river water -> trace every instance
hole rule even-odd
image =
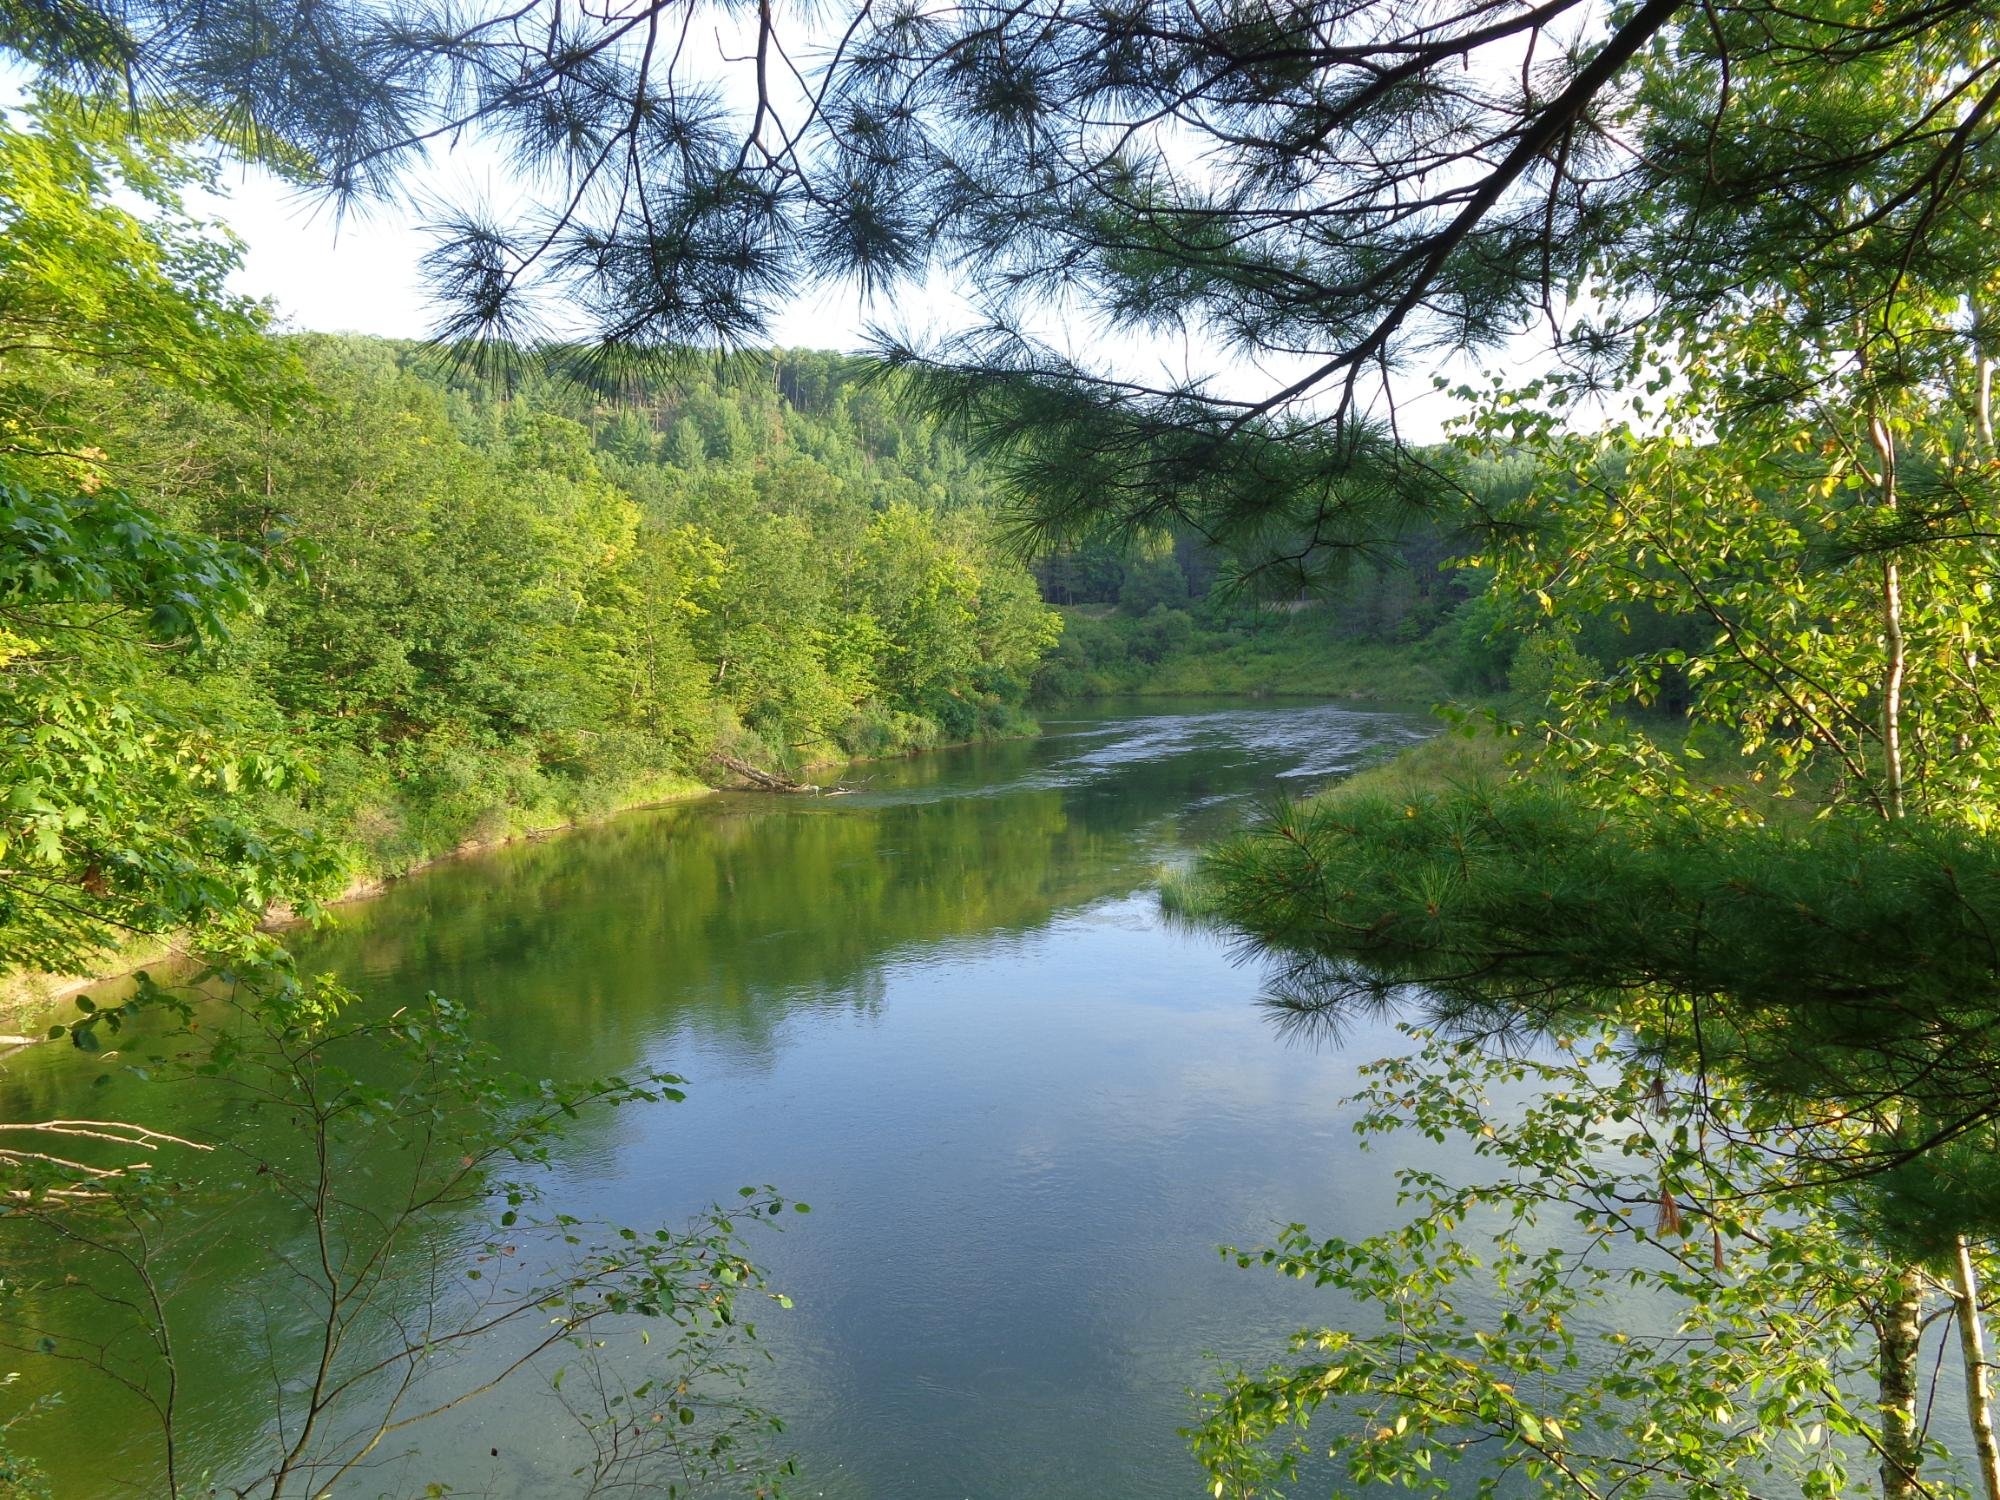
[[[1048,719],[1044,737],[859,768],[856,794],[823,800],[734,794],[649,812],[434,870],[342,915],[338,928],[302,943],[302,961],[390,1004],[438,990],[474,1006],[480,1030],[515,1067],[552,1077],[660,1066],[690,1080],[685,1103],[621,1111],[561,1139],[547,1174],[549,1206],[630,1223],[672,1223],[745,1183],[771,1183],[815,1209],[750,1247],[795,1306],[761,1319],[773,1363],[757,1376],[756,1397],[783,1415],[802,1473],[788,1493],[856,1500],[1018,1500],[1199,1495],[1200,1473],[1177,1435],[1217,1360],[1277,1358],[1289,1329],[1335,1315],[1308,1291],[1219,1260],[1221,1242],[1258,1242],[1293,1218],[1348,1234],[1388,1218],[1392,1161],[1356,1153],[1345,1108],[1355,1061],[1393,1050],[1398,1038],[1363,1031],[1336,1054],[1288,1045],[1257,1011],[1258,976],[1217,939],[1164,926],[1149,890],[1157,870],[1249,818],[1262,800],[1322,783],[1421,737],[1426,721],[1342,706],[1153,704]],[[282,1273],[220,1247],[174,1291],[183,1330],[185,1469],[228,1475],[264,1444],[272,1381],[286,1382]],[[564,1421],[533,1378],[402,1437],[348,1494],[560,1495],[574,1458]],[[65,1404],[16,1430],[68,1498],[156,1491],[158,1446],[135,1403],[70,1376]],[[0,1107],[8,1117],[144,1111],[145,1087],[68,1049],[46,1047],[0,1074]],[[31,1385],[55,1374],[33,1358],[10,1361]]]

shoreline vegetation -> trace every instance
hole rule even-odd
[[[1141,614],[1113,601],[1055,606],[1064,628],[1059,646],[1039,665],[1029,702],[1037,710],[1072,708],[1112,698],[1292,698],[1428,711],[1450,696],[1454,677],[1443,667],[1463,656],[1460,642],[1435,639],[1445,622],[1420,641],[1355,638],[1352,614],[1370,607],[1364,599],[1279,608],[1192,597],[1184,590]],[[597,825],[637,812],[755,786],[664,771],[613,792],[597,791],[587,806],[554,802],[485,806],[468,818],[465,836],[406,855],[350,842],[347,882],[320,904],[330,910],[372,899],[406,878],[442,865]],[[73,998],[96,986],[115,984],[153,965],[198,963],[177,936],[146,935],[106,951],[103,962],[85,975],[17,972],[0,982],[0,1049],[34,1044]],[[1039,723],[1023,717],[978,735],[902,746],[871,755],[845,755],[828,745],[811,754],[767,758],[780,773],[800,775],[1040,733]],[[1372,779],[1437,760],[1442,735],[1361,772],[1354,779]],[[294,930],[311,920],[279,906],[261,924],[266,931]],[[1145,580],[1144,565],[1126,561],[1121,573]],[[712,774],[721,768],[712,759],[702,768]]]
[[[683,776],[659,776],[585,813],[578,809],[545,822],[530,815],[508,823],[501,832],[470,838],[397,867],[358,871],[339,892],[319,903],[326,912],[372,900],[411,876],[527,842],[555,838],[633,814],[731,792],[761,792],[739,779],[729,785]],[[46,1040],[43,1033],[63,1003],[101,984],[116,984],[155,964],[193,964],[199,960],[175,938],[148,936],[106,952],[101,966],[89,974],[37,974],[21,971],[0,980],[0,1053]],[[1186,675],[1163,671],[1159,679],[1120,689],[1119,698],[1301,698],[1305,700],[1342,700],[1386,708],[1425,710],[1433,705],[1402,694],[1376,696],[1365,692],[1236,686],[1186,686]],[[1043,731],[1032,720],[1013,734],[994,734],[876,756],[829,756],[795,764],[799,773],[844,768],[951,750],[1004,738],[1033,738]],[[1434,736],[1344,780],[1342,786],[1440,762],[1437,749],[1443,739],[1466,745],[1462,736]],[[312,924],[313,919],[281,906],[267,913],[261,928],[280,933]],[[1083,708],[1094,699],[1043,703],[1044,708]],[[1371,651],[1363,671],[1381,666]],[[1338,663],[1327,667],[1338,681]]]
[[[12,974],[0,981],[0,1048],[30,1044],[46,1039],[36,1033],[61,1003],[95,986],[118,983],[155,964],[194,964],[198,958],[181,946],[180,938],[148,936],[104,953],[104,966],[88,975]],[[471,839],[393,870],[358,873],[337,893],[320,902],[327,912],[376,898],[397,883],[428,870],[521,843],[551,838],[633,813],[714,795],[726,789],[688,780],[682,788],[652,790],[629,801],[615,801],[601,811],[548,822],[525,822],[496,835]],[[312,920],[280,904],[267,913],[260,927],[266,931],[285,931],[311,925]]]
[[[325,913],[374,899],[401,882],[429,870],[524,843],[558,837],[637,813],[737,791],[763,790],[746,784],[717,784],[684,776],[654,776],[591,810],[571,810],[544,821],[531,810],[508,810],[516,815],[500,832],[474,837],[392,868],[359,869],[342,889],[319,903]],[[45,1024],[56,1006],[95,986],[120,982],[155,964],[191,964],[199,961],[176,937],[147,936],[104,953],[104,966],[89,975],[11,974],[0,980],[0,1052],[46,1040],[35,1023]],[[831,757],[798,763],[800,772],[851,766],[963,747],[979,741],[965,740],[899,752],[897,756]],[[260,926],[275,933],[310,926],[313,920],[282,905],[270,909]],[[1024,732],[1039,733],[1038,725]]]
[[[810,791],[811,770],[1032,732],[1037,708],[1146,693],[1432,704],[1459,731],[1269,805],[1165,878],[1164,913],[1226,928],[1287,1035],[1330,1037],[1391,1007],[1412,1051],[1364,1064],[1341,1110],[1364,1148],[1394,1135],[1462,1151],[1468,1182],[1396,1148],[1329,1237],[1298,1220],[1222,1256],[1328,1292],[1337,1310],[1287,1334],[1250,1318],[1179,1430],[1217,1500],[1394,1483],[1425,1491],[1930,1497],[1937,1483],[2000,1500],[1989,1322],[2000,1309],[2000,728],[1988,642],[1998,634],[2000,37],[1991,5],[1492,7],[1487,4],[856,9],[831,52],[769,6],[721,58],[672,41],[672,8],[592,13],[536,0],[492,18],[366,1],[271,8],[24,0],[0,34],[22,83],[0,125],[0,982],[75,998],[60,1051],[131,1053],[115,1069],[29,1068],[0,1148],[11,1177],[0,1492],[48,1500],[77,1467],[157,1489],[328,1493],[399,1457],[404,1431],[552,1358],[591,1368],[532,1420],[575,1423],[575,1490],[779,1493],[783,1422],[747,1374],[766,1285],[736,1224],[807,1207],[751,1185],[675,1228],[588,1222],[570,1209],[685,1206],[657,1174],[737,1159],[645,1136],[645,1170],[566,1202],[552,1144],[581,1111],[682,1100],[675,1074],[526,1077],[478,1037],[422,944],[381,1017],[332,976],[300,973],[272,919],[313,922],[411,872],[707,791],[723,766],[766,793]],[[277,306],[232,291],[248,251],[209,206],[240,164],[332,205],[416,204],[429,342],[280,333]],[[721,934],[804,965],[870,942],[810,857],[780,846],[766,908],[659,816],[644,932]],[[1011,807],[1065,828],[841,862],[984,921],[990,880],[1085,863],[1123,826],[1061,796]],[[843,286],[879,309],[947,271],[966,284],[922,337],[871,322],[864,358],[760,346],[803,302]],[[606,1025],[627,973],[587,983],[567,940],[509,920],[595,1059],[635,1055]],[[433,195],[410,173],[451,141],[497,147],[523,192]],[[1224,1173],[1275,1224],[1270,1153],[1325,1156],[1314,1122],[1281,1119]],[[1018,1048],[940,1027],[994,1083],[1052,1053],[1047,1018],[1017,1007]],[[993,1258],[982,1216],[1009,1187],[932,1207],[941,1266]],[[1201,834],[1221,754],[1153,777],[1175,833]],[[879,1077],[960,1109],[904,1137],[967,1135],[957,1055]],[[80,978],[179,950],[211,961],[101,1006]],[[1034,1141],[1145,1187],[1088,1117]],[[966,1328],[962,1275],[904,1322],[930,1347]],[[893,1202],[849,1244],[892,1266],[916,1223]],[[1397,375],[1430,371],[1434,442],[1405,434]],[[764,835],[871,835],[868,818],[750,818]],[[637,886],[613,869],[594,926],[632,933]],[[494,1475],[455,1434],[435,1491]],[[1148,1264],[1146,1245],[1075,1262],[1111,1280]],[[494,935],[478,878],[441,905]],[[541,1016],[512,1028],[537,1073],[554,1052]],[[1049,1085],[1102,1095],[1073,1047]],[[719,998],[746,995],[738,953],[716,949]],[[580,930],[573,941],[649,971],[648,954]],[[561,877],[524,892],[524,911],[566,901]],[[658,1347],[599,1359],[613,1329]]]
[[[435,864],[717,790],[731,761],[792,785],[816,770],[1035,732],[1037,710],[1114,697],[1302,697],[1423,708],[1505,682],[1512,650],[1486,644],[1479,576],[1454,566],[1453,544],[1431,529],[1313,598],[1263,599],[1227,587],[1228,561],[1201,540],[1164,531],[1125,545],[1073,542],[1024,561],[1006,535],[1006,500],[962,443],[851,358],[800,350],[733,357],[609,396],[534,377],[505,390],[432,363],[417,346],[370,338],[250,336],[262,358],[300,390],[282,423],[156,387],[142,375],[61,371],[70,428],[62,453],[101,453],[74,482],[132,494],[168,525],[246,558],[243,599],[203,651],[134,652],[103,664],[129,702],[202,764],[197,827],[280,851],[290,888],[245,887],[231,930],[286,928]],[[141,904],[61,952],[86,964],[17,962],[0,982],[0,1035],[34,1035],[80,992],[212,946]],[[89,886],[117,855],[79,847],[53,879]]]
[[[109,716],[46,728],[17,772],[9,846],[32,851],[42,903],[0,915],[0,1015],[12,1016],[182,948],[207,953],[243,940],[274,911],[308,913],[443,858],[705,791],[718,756],[795,778],[804,768],[1025,731],[1031,675],[1061,626],[1025,566],[1001,547],[984,478],[957,445],[862,379],[858,361],[778,351],[719,363],[610,398],[551,378],[499,387],[429,361],[416,346],[362,338],[271,337],[249,309],[231,325],[255,367],[253,389],[236,401],[168,383],[145,369],[83,366],[54,355],[21,376],[60,393],[61,430],[8,463],[24,479],[0,525],[15,537],[98,539],[122,549],[116,570],[87,558],[42,557],[25,584],[59,596],[0,650],[60,667],[17,680],[50,698],[19,717],[46,724],[103,700]],[[190,613],[195,576],[219,581],[212,609]],[[110,602],[121,633],[77,613]]]

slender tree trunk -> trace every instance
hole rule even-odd
[[[1885,642],[1887,650],[1883,686],[1883,733],[1887,812],[1892,819],[1899,819],[1904,815],[1903,764],[1900,725],[1903,687],[1906,671],[1906,647],[1902,624],[1902,603],[1899,565],[1892,554],[1885,557],[1883,565],[1883,593]]]
[[[1995,446],[1995,433],[1992,412],[1992,399],[1994,366],[1990,348],[1991,324],[1989,311],[1974,298],[1972,302],[1973,314],[1972,338],[1974,346],[1975,367],[1974,415],[1976,429],[1989,456],[1993,454]]]
[[[1919,1381],[1918,1359],[1921,1334],[1921,1283],[1914,1269],[1900,1268],[1890,1274],[1878,1320],[1877,1372],[1880,1403],[1879,1443],[1881,1458],[1880,1472],[1883,1500],[1915,1500],[1920,1492],[1917,1400]]]
[[[1990,357],[1983,352],[1978,356],[1976,413],[1977,427],[1983,441],[1989,451],[1994,447],[1995,437],[1992,413],[1993,363]]]
[[[1894,550],[1883,553],[1883,607],[1886,656],[1883,683],[1882,726],[1886,814],[1895,820],[1904,814],[1904,783],[1901,732],[1902,693],[1906,671],[1906,647],[1903,629],[1900,566]],[[1896,454],[1894,437],[1879,410],[1870,416],[1870,435],[1880,466],[1878,483],[1881,504],[1892,512],[1897,506]]]
[[[1962,1234],[1956,1238],[1953,1293],[1956,1302],[1967,1403],[1977,1461],[1986,1500],[2000,1500],[2000,1440],[1996,1440],[1992,1411],[1992,1391],[1977,1280],[1967,1239]]]

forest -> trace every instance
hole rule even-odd
[[[2000,701],[1991,678],[2000,520],[2000,24],[1982,0],[1296,0],[1048,0],[949,7],[460,6],[330,0],[0,0],[0,45],[22,78],[0,138],[0,973],[90,980],[4,1042],[0,1491],[47,1497],[72,1473],[140,1492],[312,1495],[551,1484],[492,1437],[541,1423],[576,1493],[779,1494],[816,1452],[842,1495],[969,1493],[1043,1442],[1023,1494],[1108,1493],[1113,1471],[1226,1499],[1373,1488],[1593,1500],[2000,1500],[1991,1326],[2000,1276]],[[291,331],[241,287],[245,247],[189,205],[249,166],[337,216],[387,205],[422,219],[431,325],[394,340]],[[800,789],[823,765],[841,796],[719,799],[518,862],[529,905],[466,878],[392,891],[364,960],[316,967],[334,897],[447,855],[728,783]],[[733,1153],[746,1140],[839,1184],[820,1261],[759,1236],[807,1207]],[[774,349],[768,330],[803,295],[852,294],[861,353]],[[742,1094],[728,1129],[678,1140],[633,1117],[715,1121],[687,1069],[720,1068]],[[219,1418],[221,1325],[255,1344],[268,1387]],[[506,192],[437,193],[427,175],[469,141],[496,161]],[[1204,1265],[1264,1273],[1256,1292],[1199,1278],[1180,1221],[1208,1212]],[[1210,710],[1105,707],[1131,693],[1227,696]],[[551,1009],[603,1030],[550,1061]],[[808,1441],[788,1452],[783,1397],[804,1389]],[[1176,1434],[1132,1392],[1187,1394]],[[826,1411],[871,1413],[865,1440],[810,1424]],[[506,1418],[453,1426],[504,1383]]]
[[[56,107],[9,129],[13,221],[24,234],[73,234],[79,218],[157,263],[162,314],[199,319],[234,380],[141,350],[129,357],[30,333],[7,369],[8,470],[26,497],[60,486],[128,497],[162,543],[181,536],[240,581],[237,606],[197,651],[109,632],[76,662],[80,694],[108,692],[254,771],[267,818],[320,840],[351,881],[397,873],[447,852],[727,779],[718,753],[787,773],[851,758],[898,754],[1031,728],[1030,704],[1176,683],[1169,673],[1246,645],[1265,662],[1193,681],[1192,690],[1328,691],[1374,686],[1351,671],[1365,642],[1409,644],[1438,628],[1467,593],[1439,572],[1440,539],[1351,584],[1338,611],[1295,628],[1254,594],[1228,589],[1216,550],[1166,531],[1141,546],[1047,552],[1031,569],[986,471],[953,436],[859,360],[809,352],[684,359],[668,372],[606,389],[533,367],[497,381],[418,344],[275,332],[262,310],[215,295],[236,260],[227,241],[180,222],[169,148],[108,142]],[[81,319],[102,266],[80,264],[84,240],[55,265],[14,267],[52,307],[21,307],[23,333],[47,316]],[[117,190],[151,192],[158,219],[133,219],[111,201]],[[102,867],[101,847],[60,852],[59,870]],[[29,188],[66,195],[59,215]],[[179,258],[201,261],[199,281],[183,279]]]
[[[1024,730],[1032,676],[1061,629],[1001,531],[976,464],[850,360],[801,352],[705,362],[610,398],[552,376],[496,384],[407,344],[272,332],[263,311],[215,294],[234,261],[227,241],[178,221],[170,152],[93,137],[83,120],[51,110],[6,130],[10,221],[18,234],[63,240],[57,262],[12,261],[5,403],[16,544],[78,525],[52,488],[131,508],[119,525],[147,530],[135,570],[173,548],[232,588],[196,650],[186,622],[131,621],[116,578],[97,580],[105,615],[85,638],[67,615],[14,615],[15,651],[32,656],[66,639],[64,694],[111,698],[218,765],[213,791],[240,808],[245,777],[274,826],[319,837],[352,877],[397,872],[442,852],[699,785],[720,752],[782,770]],[[77,803],[104,792],[64,743],[59,764],[16,764],[17,841],[46,840],[47,879],[114,881],[104,845],[73,835]],[[149,273],[161,326],[130,331],[167,347],[111,351],[42,330],[88,317],[93,297],[130,295],[119,278]],[[33,552],[18,555],[17,600],[55,584]],[[1,943],[14,958],[55,959],[11,920]],[[118,190],[151,192],[159,219],[135,219],[111,201]],[[198,326],[205,346],[174,347],[185,331],[169,318]],[[146,258],[127,268],[86,259],[121,252]]]

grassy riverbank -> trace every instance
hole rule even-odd
[[[644,808],[711,795],[719,788],[686,776],[663,772],[636,782],[621,792],[580,805],[553,800],[490,808],[466,835],[435,848],[399,840],[380,848],[351,840],[344,843],[346,883],[330,893],[326,905],[342,905],[377,895],[394,881],[439,864],[524,840],[547,837]],[[177,938],[148,934],[100,951],[82,973],[66,974],[15,972],[0,979],[0,1034],[38,1035],[55,1009],[80,992],[149,967],[195,961]],[[267,921],[273,929],[296,925],[298,918],[287,908],[274,908]]]
[[[1446,731],[1417,743],[1386,760],[1346,778],[1321,795],[1329,797],[1389,795],[1475,785],[1505,779],[1514,773],[1507,756],[1519,743],[1484,730],[1475,735]]]
[[[1357,639],[1340,631],[1328,609],[1224,611],[1159,607],[1142,616],[1104,605],[1063,607],[1064,635],[1036,675],[1036,696],[1042,701],[1082,701],[1105,696],[1296,696],[1357,699],[1404,707],[1426,707],[1455,695],[1467,683],[1456,638],[1442,640],[1449,627],[1404,640]]]
[[[403,782],[376,774],[320,815],[344,848],[350,872],[345,900],[367,893],[385,883],[447,859],[604,820],[631,811],[746,785],[717,760],[702,758],[698,774],[678,768],[647,769],[615,783],[601,777],[575,780],[552,775],[525,755],[462,759],[444,779],[431,767],[424,776]],[[716,750],[790,779],[813,781],[829,770],[934,751],[993,739],[1033,736],[1040,727],[1023,713],[988,707],[978,716],[979,732],[952,736],[936,720],[886,713],[855,717],[838,738],[777,746],[732,724],[712,738]]]
[[[430,789],[374,780],[369,798],[350,805],[334,836],[341,848],[345,882],[330,892],[326,905],[336,906],[372,898],[396,881],[441,864],[529,840],[550,837],[647,808],[706,797],[739,785],[719,766],[709,780],[674,771],[652,771],[622,786],[562,786],[523,767],[515,778],[490,778],[483,784],[496,789],[484,803],[447,802]],[[77,993],[153,966],[194,962],[177,938],[145,935],[103,950],[77,974],[18,972],[0,978],[0,1037],[37,1037]],[[801,775],[975,743],[908,731],[900,735],[885,730],[865,742],[881,746],[874,755],[849,755],[832,743],[802,748],[786,758],[786,768]],[[996,727],[978,739],[1027,736],[1040,732],[1034,721],[1019,715],[1008,721],[1009,735]],[[281,929],[299,924],[293,912],[280,908],[270,913],[269,926]]]

